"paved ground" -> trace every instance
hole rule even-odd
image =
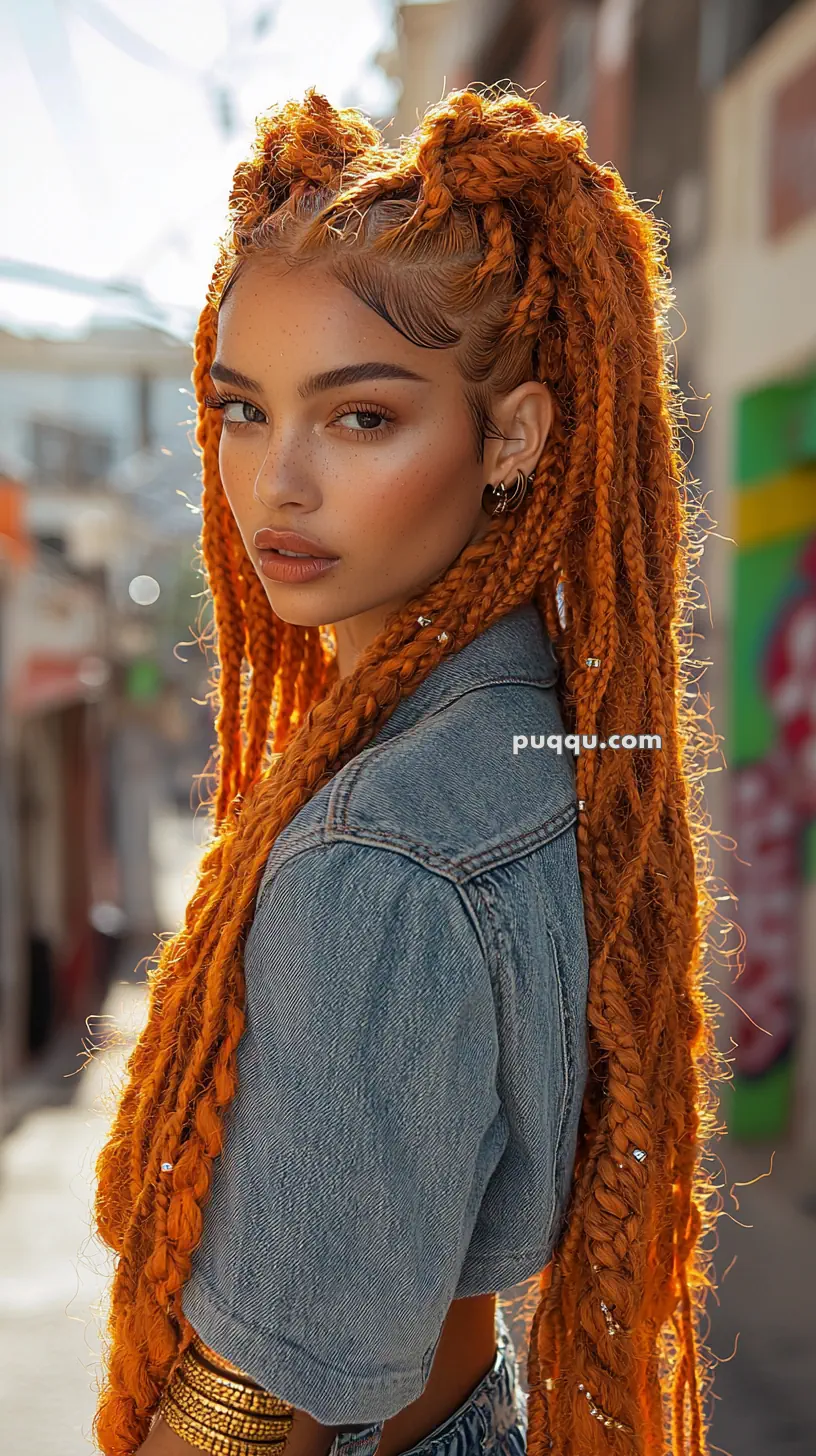
[[[46,1088],[23,1088],[32,1108],[0,1146],[0,1453],[7,1456],[88,1456],[102,1321],[102,1302],[110,1270],[107,1252],[91,1235],[90,1206],[94,1161],[105,1136],[109,1108],[129,1050],[145,1013],[145,986],[133,974],[146,945],[127,949],[95,1030],[117,1023],[121,1045],[84,1065],[82,1046],[62,1042],[51,1062],[51,1074],[57,1079]],[[153,843],[159,924],[169,930],[179,923],[193,879],[205,822],[193,827],[188,817],[167,814],[156,819]],[[52,1105],[35,1105],[50,1095]]]
[[[69,1105],[42,1108],[26,1117],[0,1148],[0,1398],[3,1456],[78,1456],[91,1450],[88,1434],[94,1405],[93,1385],[99,1350],[98,1309],[109,1270],[104,1250],[92,1240],[90,1230],[90,1185],[95,1155],[104,1137],[106,1118],[91,1104],[114,1071],[112,1056],[104,1067],[80,1076],[76,1099]],[[106,1009],[140,1017],[143,999],[142,989],[118,987]]]
[[[87,1456],[99,1347],[100,1308],[108,1274],[106,1254],[91,1238],[89,1211],[94,1158],[105,1134],[108,1106],[129,1045],[144,1012],[144,991],[127,969],[113,986],[103,1013],[114,1016],[123,1033],[123,1045],[76,1076],[73,1101],[54,1105],[32,1110],[0,1147],[0,1406],[2,1413],[1,1456]],[[719,1304],[712,1300],[710,1347],[720,1359],[712,1446],[733,1456],[812,1456],[816,1449],[816,1404],[813,1393],[816,1366],[816,1221],[796,1197],[796,1168],[778,1153],[773,1177],[736,1191],[740,1206],[726,1196],[725,1206],[733,1218],[721,1218],[717,1268],[720,1279]],[[180,917],[197,854],[188,820],[168,818],[157,826],[156,853],[161,921],[169,929]],[[720,1148],[727,1170],[726,1187],[758,1177],[769,1165],[768,1149]],[[512,1309],[523,1289],[503,1295],[525,1385],[524,1322],[513,1322]],[[64,1059],[67,1073],[79,1066],[75,1047]]]

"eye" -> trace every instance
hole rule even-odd
[[[248,401],[237,398],[224,398],[216,396],[205,398],[205,407],[210,410],[223,412],[225,427],[232,429],[238,429],[248,426],[266,423],[266,418],[263,412]]]
[[[255,405],[251,405],[248,399],[233,399],[224,408],[224,425],[264,425],[264,412]],[[246,410],[259,417],[255,419],[250,419],[239,413]],[[230,415],[230,410],[239,411],[238,419],[235,415]]]
[[[383,407],[376,405],[369,405],[359,404],[351,408],[347,407],[334,417],[333,423],[339,423],[342,419],[355,418],[360,422],[357,426],[343,427],[347,433],[364,436],[369,438],[382,436],[387,433],[394,420],[393,415]]]

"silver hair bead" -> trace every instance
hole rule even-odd
[[[161,1172],[168,1172],[172,1171],[174,1166],[172,1162],[166,1161],[168,1162],[162,1162],[161,1167]]]
[[[599,1408],[588,1390],[583,1383],[579,1383],[577,1388],[584,1393],[588,1403],[591,1414],[605,1426],[628,1432],[630,1428],[615,1418],[608,1415]]]
[[[593,668],[601,668],[601,659],[593,657],[589,657],[585,659],[585,661],[587,666]]]
[[[600,1300],[600,1307],[604,1315],[609,1335],[613,1336],[617,1333],[621,1332],[622,1327],[615,1319],[612,1315],[608,1307],[603,1300]]]
[[[645,1162],[647,1155],[645,1151],[639,1148],[634,1148],[632,1151],[632,1156],[640,1163]]]
[[[432,618],[422,615],[420,615],[417,619],[418,624],[424,627],[432,624]]]
[[[443,643],[447,641],[449,637],[449,635],[446,631],[442,631],[437,638],[438,641]]]

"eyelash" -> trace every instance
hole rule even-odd
[[[394,422],[394,416],[382,406],[371,403],[358,402],[345,407],[333,417],[332,423],[350,414],[372,414],[380,417],[385,423],[375,428],[357,428],[344,432],[368,439],[381,438],[388,434]],[[257,406],[252,405],[250,401],[237,397],[207,396],[204,401],[205,408],[215,411],[224,411],[226,407],[232,404],[245,405],[262,413]],[[224,420],[224,427],[233,431],[243,429],[261,423],[253,420],[235,421]]]

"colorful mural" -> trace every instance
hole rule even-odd
[[[737,844],[729,879],[738,899],[735,917],[745,936],[741,972],[731,992],[738,1005],[730,1028],[734,1043],[734,1077],[722,1104],[732,1133],[745,1139],[771,1137],[786,1131],[791,1115],[803,947],[800,933],[803,886],[816,872],[816,374],[747,394],[738,404],[734,601],[731,667],[731,724],[728,759],[731,776],[733,833]]]

